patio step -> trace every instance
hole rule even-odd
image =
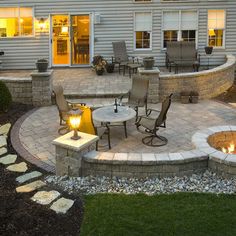
[[[72,93],[68,93],[64,92],[66,93],[64,94],[67,99],[74,99],[89,98],[89,99],[94,98],[115,98],[120,96],[124,94],[124,92],[122,93],[123,92],[117,93],[112,92],[110,93],[93,93],[87,94],[89,93],[84,94]]]

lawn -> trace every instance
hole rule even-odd
[[[134,236],[138,235],[147,236],[164,236],[168,235],[193,236],[212,236],[221,236],[236,235],[236,195],[220,195],[208,194],[186,193],[177,193],[179,194],[149,196],[143,195],[127,195],[101,194],[85,196],[85,212],[81,230],[81,236]]]

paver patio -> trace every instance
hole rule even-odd
[[[112,148],[111,150],[105,149],[105,151],[116,152],[136,152],[148,153],[152,152],[156,153],[185,151],[193,149],[191,138],[194,133],[199,130],[213,126],[220,125],[236,125],[236,109],[226,105],[212,100],[204,100],[197,104],[188,104],[172,103],[168,114],[167,125],[167,129],[161,129],[160,134],[166,137],[169,141],[167,145],[162,147],[148,147],[142,144],[141,140],[144,135],[137,131],[133,120],[128,123],[128,138],[124,139],[124,132],[123,127],[111,127],[111,140]],[[19,132],[19,136],[21,143],[25,149],[29,152],[36,158],[51,166],[55,166],[55,149],[51,142],[59,136],[57,132],[59,125],[59,118],[56,106],[42,107],[32,113],[22,124]],[[100,99],[100,103],[105,105],[112,101],[108,99]],[[158,109],[160,108],[160,104],[150,104],[150,107]],[[94,100],[90,100],[82,100],[90,104],[94,102]],[[104,143],[106,140],[104,137]]]

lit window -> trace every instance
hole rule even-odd
[[[23,7],[19,8],[15,7],[17,8],[0,8],[0,37],[7,37],[28,36],[32,36],[33,34],[33,12],[32,8],[27,7]]]
[[[196,37],[198,26],[198,22],[197,11],[185,10],[181,11],[169,11],[163,12],[163,47],[166,48],[166,46],[167,42],[176,41],[196,41]]]
[[[150,13],[135,13],[135,49],[150,49],[151,47],[151,41],[152,23],[152,14]]]
[[[224,43],[225,22],[225,10],[209,10],[208,13],[208,44],[209,46],[218,47],[223,47]]]

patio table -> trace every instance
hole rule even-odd
[[[123,123],[125,132],[125,136],[127,139],[127,133],[126,122],[132,119],[136,116],[136,112],[131,108],[127,106],[118,106],[118,112],[116,113],[115,114],[113,106],[104,106],[93,111],[93,120],[98,122],[105,123],[112,126],[113,123],[113,127],[114,126],[118,125],[115,123]]]

